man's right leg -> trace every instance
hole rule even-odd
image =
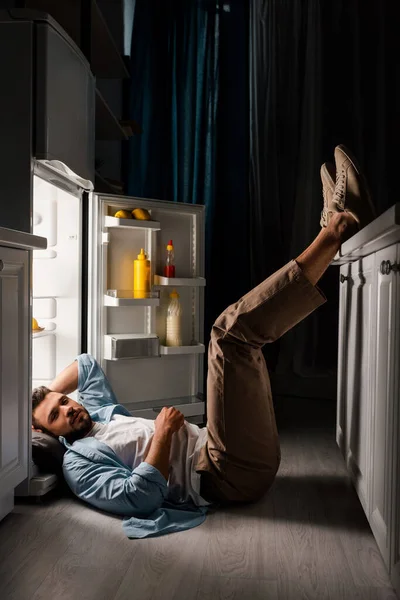
[[[201,494],[207,499],[225,502],[254,500],[263,495],[273,481],[280,462],[280,451],[268,373],[262,353],[262,346],[279,338],[324,302],[324,298],[315,285],[323,274],[339,249],[342,242],[356,231],[354,218],[346,213],[338,213],[332,217],[327,228],[322,230],[313,243],[296,259],[274,274],[225,311],[217,320],[213,328],[209,350],[209,367],[207,391],[208,421],[208,441],[201,454],[197,466],[197,471],[201,472],[202,484]]]

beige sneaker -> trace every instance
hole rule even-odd
[[[324,204],[323,209],[321,213],[321,218],[320,223],[321,227],[327,227],[329,220],[329,215],[333,212],[337,211],[328,210],[332,203],[333,195],[335,191],[335,185],[336,171],[334,165],[330,163],[324,163],[321,167],[320,173],[323,189],[323,200]]]
[[[330,209],[338,211],[347,211],[354,217],[357,222],[360,230],[368,224],[376,217],[376,212],[372,202],[368,186],[365,178],[355,158],[344,145],[340,145],[335,148],[336,179],[335,191],[332,200]]]

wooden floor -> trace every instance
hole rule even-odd
[[[0,600],[229,600],[340,600],[395,600],[385,568],[355,493],[349,483],[332,432],[315,429],[286,431],[281,436],[283,460],[276,484],[264,501],[256,505],[214,512],[203,525],[193,530],[148,540],[129,540],[123,535],[120,519],[94,510],[70,497],[52,498],[41,505],[22,503],[0,524]]]

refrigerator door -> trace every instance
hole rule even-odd
[[[204,342],[204,207],[200,206],[145,199],[93,194],[90,199],[89,218],[89,268],[91,275],[89,283],[89,317],[88,350],[99,360],[111,383],[119,402],[126,406],[132,415],[155,419],[162,406],[174,405],[180,409],[190,421],[201,423],[204,418],[203,380]],[[182,310],[181,327],[182,347],[166,347],[166,310],[170,294],[175,288],[178,292]],[[151,291],[144,297],[133,297],[134,262],[142,247],[150,260]],[[172,238],[175,250],[176,279],[164,278],[166,246]],[[128,218],[134,208],[145,209],[150,215],[150,220]],[[120,210],[128,211],[121,217],[113,216]]]
[[[82,303],[81,296],[82,274],[82,195],[84,190],[80,181],[68,174],[68,169],[63,172],[51,165],[37,162],[34,164],[33,187],[33,233],[47,238],[48,246],[46,250],[33,251],[32,293],[33,297],[32,315],[35,320],[32,324],[32,382],[33,388],[43,385],[48,387],[55,376],[81,353],[81,323]]]

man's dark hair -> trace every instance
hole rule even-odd
[[[43,401],[47,394],[51,392],[51,390],[45,386],[41,386],[34,389],[32,393],[32,423],[35,429],[41,429],[43,432],[55,437],[52,433],[43,426],[34,416],[34,412],[38,405]]]

